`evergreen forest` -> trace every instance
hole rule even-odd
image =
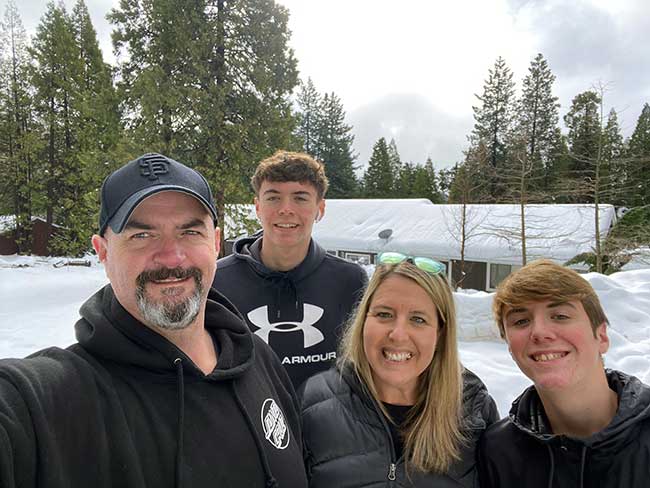
[[[354,128],[348,124],[341,99],[334,93],[321,93],[306,73],[301,82],[293,49],[289,47],[288,10],[271,0],[123,0],[109,14],[116,65],[105,63],[86,3],[78,0],[70,11],[61,3],[48,3],[33,36],[27,37],[15,0],[9,0],[0,24],[0,215],[13,216],[11,229],[20,253],[30,253],[34,216],[57,228],[49,247],[54,255],[80,255],[89,250],[89,239],[97,227],[100,184],[111,171],[145,152],[161,152],[201,171],[212,185],[221,223],[229,204],[252,202],[249,179],[258,162],[279,149],[304,151],[324,162],[330,183],[328,198],[426,198],[435,203],[605,203],[632,208],[650,205],[650,103],[638,108],[638,119],[631,137],[623,138],[615,109],[607,110],[607,87],[601,84],[575,95],[570,106],[561,108],[553,91],[555,78],[542,53],[534,56],[519,88],[504,58],[496,59],[473,106],[474,122],[460,161],[402,161],[395,140],[377,139],[369,161],[359,161],[353,149]]]

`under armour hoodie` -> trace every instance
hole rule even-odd
[[[263,237],[246,237],[235,242],[232,255],[219,260],[213,287],[230,299],[244,317],[253,332],[271,346],[282,362],[296,388],[312,375],[328,369],[333,364],[344,325],[364,291],[368,276],[360,266],[329,254],[312,239],[306,258],[295,268],[286,272],[273,271],[263,264],[260,257],[261,246]]]

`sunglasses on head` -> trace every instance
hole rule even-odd
[[[424,257],[416,257],[407,255],[397,252],[383,252],[378,255],[376,263],[379,264],[395,265],[405,261],[415,265],[420,269],[433,275],[445,273],[446,269],[445,265],[430,258]]]

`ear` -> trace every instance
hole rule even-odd
[[[325,212],[325,199],[321,199],[319,203],[318,204],[318,212],[316,218],[316,222],[320,221],[324,216]]]
[[[100,262],[104,262],[106,258],[107,252],[107,240],[103,237],[96,234],[91,237],[91,242],[94,249],[99,258]]]
[[[596,338],[599,344],[599,351],[601,355],[605,353],[609,350],[610,343],[607,331],[607,324],[604,322],[598,326],[595,331]]]
[[[254,198],[254,202],[256,214],[259,219],[259,200],[257,196],[255,197]]]
[[[217,256],[219,256],[221,240],[220,237],[220,229],[219,227],[215,227],[215,251]]]

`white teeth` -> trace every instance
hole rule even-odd
[[[383,351],[383,354],[385,358],[391,361],[400,362],[405,361],[411,358],[412,357],[412,353],[408,352],[393,352]]]
[[[561,358],[563,357],[568,353],[559,352],[558,353],[542,354],[537,355],[533,356],[533,359],[537,362],[541,362],[548,361]]]
[[[297,227],[297,224],[276,224],[276,226],[283,228],[293,228]]]

